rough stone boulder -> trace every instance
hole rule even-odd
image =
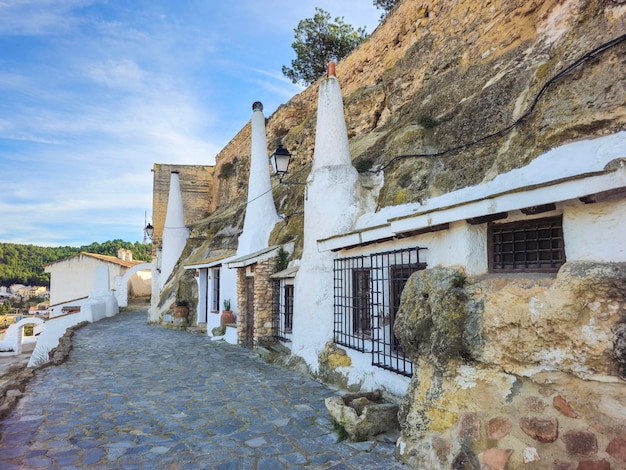
[[[402,345],[404,351],[413,361],[420,356],[428,357],[430,362],[439,367],[444,367],[448,361],[454,358],[468,357],[477,346],[478,337],[468,312],[467,297],[464,287],[466,280],[463,270],[452,268],[434,268],[416,272],[412,275],[404,289],[399,311],[394,327],[395,334]]]
[[[572,374],[584,379],[602,375],[612,376],[623,375],[626,365],[626,342],[624,338],[624,324],[626,320],[626,263],[567,262],[563,265],[556,277],[519,277],[507,278],[497,277],[481,280],[467,289],[468,296],[476,300],[475,305],[481,305],[483,345],[478,357],[481,362],[497,364],[504,370],[518,375],[531,376],[542,371],[558,370]]]
[[[379,434],[399,429],[398,416],[398,404],[385,402],[380,391],[366,393],[354,394],[348,394],[337,397],[330,397],[325,400],[326,407],[336,423],[343,427],[351,440],[356,441],[362,441],[370,439]]]
[[[606,444],[623,438],[623,423],[626,418],[626,385],[623,380],[626,351],[626,263],[567,262],[556,275],[492,275],[465,279],[462,270],[435,268],[414,273],[405,286],[395,329],[403,349],[413,361],[415,372],[399,411],[401,434],[397,445],[398,458],[415,468],[473,468],[459,465],[504,463],[501,468],[520,468],[532,461],[580,463],[590,461],[604,461],[619,469],[621,452]]]

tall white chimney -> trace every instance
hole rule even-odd
[[[320,83],[318,103],[316,135],[312,169],[307,179],[307,198],[304,205],[304,239],[302,259],[295,281],[293,336],[292,350],[298,352],[314,371],[318,368],[318,357],[325,345],[333,336],[333,261],[336,255],[332,252],[318,252],[317,240],[349,231],[353,225],[359,210],[358,194],[359,190],[358,174],[351,161],[340,86],[334,72],[334,64],[330,63],[328,76]]]
[[[267,247],[270,234],[275,224],[280,220],[277,214],[271,188],[270,173],[268,159],[265,126],[265,118],[263,114],[263,106],[261,102],[255,102],[252,107],[253,111],[251,122],[251,154],[247,204],[244,223],[243,231],[238,240],[237,255],[243,255],[252,253]]]
[[[186,243],[189,233],[189,231],[184,223],[184,216],[182,196],[180,188],[179,174],[176,170],[171,172],[169,194],[166,216],[162,239],[161,270],[159,275],[160,289],[162,289],[164,285],[181,255]]]

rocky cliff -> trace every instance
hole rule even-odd
[[[353,162],[361,172],[384,171],[384,184],[378,196],[378,207],[420,200],[494,178],[498,174],[525,165],[545,150],[567,142],[612,133],[626,126],[625,41],[596,50],[626,32],[626,4],[621,0],[565,0],[496,2],[403,0],[364,43],[336,67],[341,83]],[[197,235],[209,235],[242,222],[248,175],[250,129],[247,124],[217,156],[211,208],[215,217],[197,225]],[[268,154],[281,142],[294,154],[290,177],[301,182],[306,178],[313,154],[318,84],[314,84],[279,108],[267,121]],[[302,194],[289,187],[274,188],[279,213],[290,214],[302,211]],[[298,215],[276,229],[272,241],[301,240],[302,220]],[[217,223],[224,213],[237,216]]]
[[[399,413],[403,433],[397,445],[400,458],[414,468],[546,468],[559,469],[624,468],[626,460],[624,381],[626,306],[626,263],[573,262],[564,264],[556,278],[526,276],[466,278],[462,270],[451,268],[426,269],[412,276],[404,289],[400,314],[395,326],[396,335],[416,368]]]

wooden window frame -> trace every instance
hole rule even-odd
[[[489,223],[487,236],[488,244],[488,268],[490,273],[514,273],[523,272],[546,273],[555,273],[566,261],[562,222],[562,216],[522,220],[506,223]]]

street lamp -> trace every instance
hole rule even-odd
[[[305,200],[308,199],[307,190],[307,182],[283,181],[284,175],[288,173],[288,169],[292,154],[280,143],[270,157],[270,161],[275,175],[279,177],[279,183],[287,185],[301,185],[305,186],[304,193]],[[288,219],[282,216],[281,215],[281,218]]]
[[[270,159],[274,173],[279,177],[279,180],[282,184],[282,179],[284,175],[288,173],[288,168],[292,155],[282,144],[279,144],[275,151],[274,151],[270,157]]]
[[[154,231],[154,228],[149,222],[145,228],[146,235],[151,239]]]

